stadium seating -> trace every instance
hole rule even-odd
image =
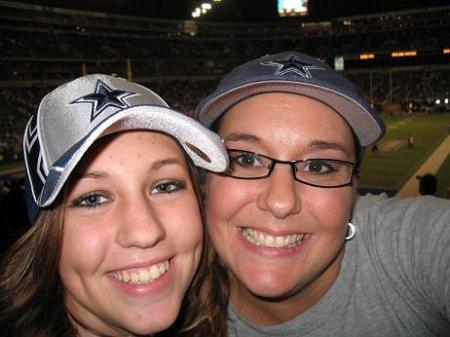
[[[360,86],[361,90],[375,107],[382,110],[387,106],[400,106],[403,112],[437,112],[450,110],[444,99],[450,96],[450,70],[448,36],[450,25],[450,6],[419,10],[335,19],[327,22],[300,24],[292,20],[276,23],[242,23],[238,24],[150,19],[91,12],[58,9],[3,1],[0,5],[1,28],[0,41],[0,131],[0,164],[21,161],[21,147],[22,133],[26,122],[45,93],[60,84],[86,73],[107,73],[130,78],[155,90],[176,108],[189,114],[201,98],[212,90],[222,75],[238,64],[261,55],[287,50],[305,51],[333,65],[335,56],[344,56],[344,74]],[[415,57],[391,57],[395,51],[416,51]],[[363,58],[362,53],[374,57]]]

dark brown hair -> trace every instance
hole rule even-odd
[[[204,250],[206,257],[201,264],[196,278],[186,299],[186,303],[183,307],[180,316],[180,320],[184,322],[181,329],[178,332],[178,336],[189,337],[226,337],[227,308],[229,297],[229,291],[228,272],[220,263],[210,242],[208,245]],[[174,336],[170,334],[166,336]]]
[[[64,303],[63,293],[58,273],[58,265],[61,248],[62,236],[63,208],[60,197],[55,206],[50,209],[42,210],[37,220],[29,230],[7,250],[0,267],[0,330],[3,336],[19,337],[32,336],[42,337],[47,336],[55,336],[72,337],[76,336],[76,332],[67,318]]]

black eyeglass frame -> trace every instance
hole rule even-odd
[[[255,152],[238,149],[230,148],[231,149],[226,148],[228,154],[233,151],[245,153],[252,154],[262,157],[269,160],[271,162],[266,175],[259,177],[241,177],[230,175],[227,171],[223,172],[217,174],[237,179],[248,180],[255,180],[262,179],[266,178],[270,176],[274,168],[278,163],[283,164],[288,164],[291,168],[292,174],[295,180],[304,184],[315,187],[324,188],[335,188],[348,186],[352,184],[354,175],[357,174],[357,170],[356,163],[348,161],[334,159],[320,158],[310,158],[306,160],[294,160],[288,161],[280,160],[264,155]],[[352,167],[350,176],[348,182],[343,184],[330,186],[324,186],[306,182],[298,178],[296,174],[296,164],[300,162],[312,161],[313,160],[319,160],[340,163],[348,165]],[[231,159],[230,164],[231,166]]]

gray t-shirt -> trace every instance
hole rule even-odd
[[[229,308],[228,337],[285,336],[318,337],[343,336],[347,337],[358,336],[368,337],[373,336],[394,337],[403,336],[450,336],[450,201],[432,197],[422,197],[407,199],[397,199],[380,196],[361,196],[355,206],[352,223],[357,227],[356,237],[347,243],[341,271],[335,283],[318,303],[308,311],[294,319],[279,325],[267,327],[252,324],[238,315],[230,303]]]

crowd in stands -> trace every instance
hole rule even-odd
[[[438,26],[418,29],[412,37],[411,31],[403,30],[394,30],[386,32],[377,31],[362,34],[323,35],[306,38],[302,36],[300,31],[290,36],[283,36],[276,38],[266,38],[256,39],[252,34],[246,37],[215,40],[183,35],[178,37],[154,37],[143,34],[130,35],[123,31],[98,34],[90,33],[83,33],[76,30],[60,29],[56,30],[52,27],[44,26],[38,30],[21,31],[9,29],[3,31],[0,37],[0,45],[3,57],[26,58],[57,58],[86,59],[122,59],[126,58],[149,59],[177,59],[181,58],[190,60],[207,59],[249,59],[255,55],[261,55],[282,50],[296,49],[313,50],[316,55],[327,58],[337,55],[354,55],[363,52],[379,52],[393,50],[413,50],[439,51],[447,47],[448,33],[448,26]]]
[[[21,160],[22,142],[22,136],[26,123],[34,110],[35,111],[41,95],[43,95],[42,89],[10,88],[0,88],[0,128],[1,132],[0,147],[0,163]]]
[[[445,98],[450,99],[450,68],[418,68],[420,69],[400,70],[393,71],[379,70],[378,72],[366,73],[350,73],[346,75],[354,82],[358,84],[362,92],[366,95],[367,99],[375,104],[380,104],[384,102],[393,102],[401,104],[403,112],[414,112],[418,111],[425,112],[439,112],[450,111],[450,104],[446,104]]]
[[[358,60],[361,53],[377,53],[382,57],[365,64],[350,63],[344,74],[358,85],[370,101],[378,108],[387,103],[401,104],[404,111],[449,111],[450,107],[444,100],[450,96],[450,68],[447,56],[442,54],[442,48],[448,48],[448,34],[450,23],[450,6],[436,9],[337,19],[323,23],[300,25],[290,20],[282,24],[225,24],[201,22],[187,28],[185,22],[136,18],[98,13],[64,10],[26,5],[6,5],[3,1],[0,5],[2,21],[0,39],[0,137],[0,164],[21,161],[22,134],[26,123],[45,93],[62,83],[86,73],[107,73],[124,77],[132,76],[133,80],[149,87],[166,99],[171,106],[190,114],[201,98],[212,91],[220,77],[236,65],[260,55],[287,50],[304,51],[326,61],[332,66],[336,55]],[[399,61],[393,66],[386,67],[384,56],[395,50],[418,50],[422,58],[418,57],[416,63],[407,67]],[[0,182],[0,197],[20,194],[23,185],[19,178]],[[5,233],[7,238],[16,233]]]

